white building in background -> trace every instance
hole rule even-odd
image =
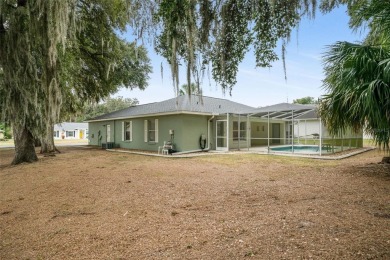
[[[351,129],[347,129],[343,135],[336,136],[332,136],[329,132],[327,128],[322,122],[317,113],[316,109],[312,110],[295,118],[293,132],[294,139],[297,143],[304,144],[308,142],[312,139],[310,143],[319,144],[320,140],[318,139],[322,139],[322,142],[325,143],[331,141],[335,143],[339,140],[339,146],[342,139],[348,140],[345,143],[343,140],[342,145],[351,146],[351,142],[354,143],[361,139],[363,135],[363,131],[355,132]],[[289,122],[290,128],[289,126],[290,136],[292,136],[292,122]]]
[[[64,123],[56,124],[54,127],[54,139],[87,139],[88,137],[88,123],[80,123],[66,122],[62,122]]]
[[[320,136],[329,138],[329,134],[326,127],[322,123],[315,109],[315,106],[311,105],[315,110],[310,111],[307,113],[299,116],[295,118],[294,125],[294,139],[298,139],[298,143],[304,143],[308,140],[312,139],[315,145],[316,140],[319,140]],[[292,130],[291,125],[291,121],[289,130],[290,132],[290,137],[292,134]]]
[[[363,132],[363,139],[369,139],[367,140],[373,139],[373,136],[370,134]]]

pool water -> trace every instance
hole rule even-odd
[[[319,146],[315,146],[305,145],[306,146],[298,145],[294,145],[294,147],[292,146],[288,146],[276,147],[270,148],[271,151],[288,152],[293,152],[293,148],[294,150],[294,152],[301,153],[318,153],[319,151]]]

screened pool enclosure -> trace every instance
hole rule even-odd
[[[270,153],[289,153],[308,154],[325,155],[356,148],[362,147],[363,143],[362,133],[356,133],[352,131],[348,131],[342,135],[338,136],[331,136],[319,117],[317,115],[315,106],[311,105],[304,105],[283,103],[275,105],[256,109],[249,112],[231,113],[217,116],[214,120],[214,126],[215,146],[216,150],[228,151],[235,150],[249,150]]]

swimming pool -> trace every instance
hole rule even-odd
[[[319,153],[319,146],[307,145],[297,145],[291,146],[292,145],[288,146],[274,147],[270,148],[271,151],[282,152],[288,152],[305,153]]]

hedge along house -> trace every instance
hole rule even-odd
[[[314,106],[287,104],[281,104],[260,108],[255,108],[224,99],[194,96],[181,96],[160,102],[131,107],[94,118],[88,121],[89,125],[89,138],[90,144],[109,148],[116,147],[141,150],[157,151],[168,141],[172,142],[177,152],[193,152],[203,150],[227,151],[232,150],[255,150],[269,152],[279,152],[272,150],[276,146],[293,147],[291,152],[296,152],[294,145],[301,144],[311,145],[317,154],[322,154],[323,141],[327,131],[322,125],[321,120],[311,115],[315,110]],[[327,144],[327,152],[329,152],[329,144]]]

